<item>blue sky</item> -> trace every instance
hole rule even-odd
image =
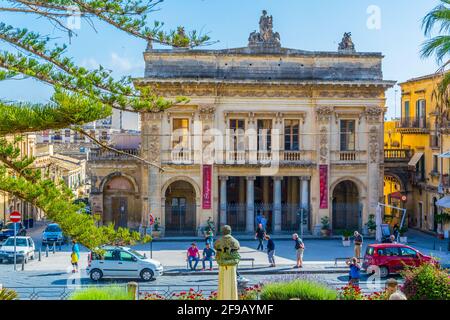
[[[261,10],[266,9],[274,18],[274,30],[280,33],[282,46],[298,49],[335,52],[344,32],[351,31],[357,51],[370,51],[381,52],[385,55],[383,70],[385,79],[401,81],[414,77],[435,72],[437,67],[433,59],[422,60],[419,53],[421,44],[425,39],[421,27],[421,20],[425,14],[438,4],[438,0],[253,0],[166,0],[159,6],[160,10],[150,15],[149,21],[155,20],[164,21],[168,30],[183,24],[187,30],[195,29],[208,34],[212,40],[219,41],[209,47],[213,49],[229,48],[246,46],[249,33],[257,29]],[[94,67],[100,64],[113,70],[116,76],[126,75],[142,76],[144,69],[142,53],[147,45],[142,40],[133,38],[100,22],[96,23],[97,33],[84,21],[76,37],[72,38],[68,53],[79,63],[88,67]],[[38,101],[46,101],[51,93],[51,89],[33,80],[9,81],[0,83],[0,98],[7,100]],[[13,25],[37,30],[61,42],[68,41],[67,36],[56,30],[42,19],[38,20],[31,16],[27,17],[26,23],[23,15],[0,13],[0,20]],[[367,10],[371,5],[380,8],[381,25],[379,29],[368,28],[367,22],[370,17]],[[399,91],[397,95],[397,108],[395,112],[395,93],[393,89],[388,92],[388,119],[399,114]],[[7,47],[0,42],[0,50]]]

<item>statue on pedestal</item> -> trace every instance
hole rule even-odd
[[[231,234],[231,226],[226,225],[221,228],[222,233],[222,237],[217,240],[214,244],[214,248],[216,251],[216,260],[219,266],[219,277],[218,296],[218,300],[238,300],[237,279],[236,273],[238,264],[240,260],[240,256],[238,252],[240,248],[240,244]]]
[[[355,52],[355,46],[352,40],[351,36],[352,36],[351,32],[345,32],[341,42],[339,44],[338,51],[341,52]]]

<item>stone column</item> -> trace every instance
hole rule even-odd
[[[246,225],[246,232],[254,232],[254,222],[255,218],[254,211],[254,182],[256,178],[253,176],[248,176],[250,177],[246,177],[247,181],[247,204]]]
[[[306,176],[302,177],[300,177],[300,209],[304,209],[304,215],[307,214],[311,215],[311,213],[307,211],[310,210],[309,197],[309,189],[310,177]],[[306,231],[308,227],[309,226],[305,225],[303,227],[303,231]],[[303,221],[299,222],[303,224]]]
[[[282,215],[281,208],[281,182],[283,178],[284,177],[274,177],[274,191],[273,198],[274,202],[273,211],[273,231],[276,233],[281,231],[281,213]]]
[[[219,177],[220,181],[220,216],[219,221],[220,219],[220,225],[224,225],[227,224],[227,184],[228,176],[221,176]]]

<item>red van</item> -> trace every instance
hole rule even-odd
[[[380,267],[380,277],[386,277],[390,274],[398,273],[406,266],[418,266],[425,262],[438,263],[435,259],[429,256],[424,255],[417,250],[409,246],[401,244],[384,243],[382,244],[372,244],[368,246],[365,254],[362,269],[369,273],[375,273],[374,266]]]

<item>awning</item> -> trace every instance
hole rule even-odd
[[[450,151],[448,151],[438,156],[440,158],[450,158]]]
[[[393,198],[401,200],[403,195],[401,192],[395,192],[388,195],[392,198]]]
[[[439,199],[436,203],[436,205],[444,208],[450,208],[450,196],[446,196],[443,198]]]
[[[416,152],[418,153],[415,153],[411,159],[408,164],[410,166],[416,166],[417,164],[420,160],[424,154],[425,153],[420,152]]]

